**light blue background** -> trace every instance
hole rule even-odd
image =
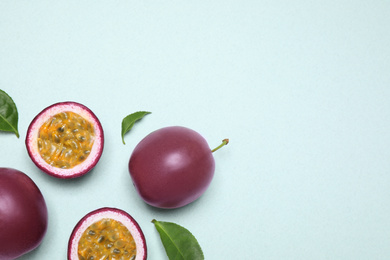
[[[269,260],[302,259],[390,259],[390,1],[369,1],[332,0],[328,1],[257,1],[253,0],[197,1],[0,1],[0,87],[12,97],[18,106],[20,139],[11,134],[1,133],[0,166],[21,169],[36,182],[46,199],[50,217],[47,235],[39,248],[20,259],[27,260],[66,259],[68,238],[76,222],[89,211],[105,206],[117,207],[126,210],[138,221],[147,239],[149,260],[168,259],[151,219],[175,222],[191,230],[202,246],[206,259],[265,259]],[[230,138],[230,144],[214,154],[217,166],[214,179],[208,191],[195,203],[177,210],[158,210],[145,205],[136,194],[128,173],[127,164],[133,148],[148,132],[170,125],[187,126],[201,133],[213,148],[224,138]],[[73,180],[59,180],[46,175],[36,168],[27,155],[24,143],[27,127],[35,115],[48,105],[67,100],[83,103],[96,113],[104,128],[106,141],[103,156],[95,169],[84,177]],[[121,144],[120,127],[122,118],[140,109],[153,112],[139,122],[126,137],[126,145]]]

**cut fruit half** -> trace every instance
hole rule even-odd
[[[133,217],[124,211],[119,209],[106,207],[95,210],[89,213],[80,220],[75,227],[70,237],[68,245],[68,260],[83,260],[92,259],[96,260],[105,259],[113,260],[117,259],[126,260],[143,260],[147,259],[147,249],[144,235],[140,227]]]
[[[46,108],[35,117],[27,130],[26,143],[27,150],[30,157],[37,167],[48,174],[58,178],[73,178],[81,176],[85,174],[95,167],[102,154],[104,143],[104,136],[102,127],[100,122],[96,116],[90,109],[83,105],[75,102],[60,102],[52,105]]]

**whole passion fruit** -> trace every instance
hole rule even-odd
[[[0,260],[10,260],[15,259],[37,248],[41,243],[46,233],[48,221],[48,214],[46,204],[43,196],[39,189],[32,179],[21,171],[9,168],[0,168]]]
[[[129,162],[129,171],[136,189],[142,199],[147,203],[155,207],[162,208],[176,208],[184,206],[198,199],[207,189],[213,178],[215,167],[215,161],[212,153],[224,145],[228,143],[228,139],[224,140],[222,145],[215,149],[211,150],[206,140],[197,132],[188,128],[177,126],[172,126],[160,129],[153,132],[148,135],[137,144],[131,155]]]
[[[103,129],[100,122],[94,113],[90,109],[83,105],[75,102],[60,102],[52,105],[46,108],[35,117],[28,128],[26,139],[26,145],[28,153],[33,162],[43,171],[52,176],[59,178],[73,178],[82,176],[91,170],[98,162],[102,154],[104,143],[104,138]]]
[[[96,260],[100,259],[143,260],[147,259],[147,248],[144,235],[139,225],[129,214],[124,211],[119,209],[106,207],[95,210],[89,213],[80,220],[75,227],[70,237],[68,245],[68,260],[85,260],[92,259]]]

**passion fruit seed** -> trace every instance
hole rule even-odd
[[[130,232],[121,222],[108,218],[104,218],[89,226],[84,232],[81,237],[78,244],[78,253],[79,259],[115,259],[130,260],[135,259],[136,253],[136,245],[133,237]]]
[[[40,127],[37,140],[38,144],[38,149],[41,156],[47,163],[55,167],[65,169],[72,168],[85,160],[88,156],[92,148],[94,142],[95,136],[94,130],[91,123],[76,113],[70,111],[66,111],[55,115],[49,119]]]

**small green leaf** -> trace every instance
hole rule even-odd
[[[128,131],[130,131],[133,126],[135,122],[141,119],[146,115],[151,113],[152,112],[143,111],[139,111],[126,116],[122,121],[122,131],[121,133],[122,137],[122,141],[125,145],[124,136]]]
[[[190,231],[183,227],[174,223],[168,222],[164,222],[153,219],[152,222],[155,226],[160,235],[163,244],[167,254],[169,260],[204,260],[203,252],[196,238],[192,235]]]
[[[2,90],[0,90],[0,131],[4,131],[11,132],[15,133],[18,138],[19,138],[18,126],[18,113],[17,108],[14,102],[10,96],[5,92]]]

